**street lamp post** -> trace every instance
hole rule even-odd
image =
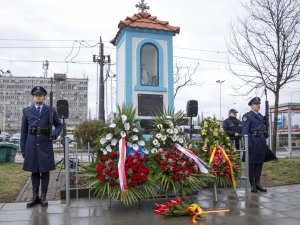
[[[221,99],[221,86],[223,82],[224,84],[225,80],[220,81],[222,80],[217,80],[216,83],[218,83],[220,86],[220,122],[222,119],[222,112],[221,114],[222,109],[222,105],[221,102],[222,104]]]

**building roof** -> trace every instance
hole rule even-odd
[[[152,16],[150,13],[146,12],[140,12],[137,14],[135,14],[131,17],[126,17],[126,19],[125,20],[121,20],[118,25],[119,30],[113,40],[111,40],[111,43],[115,45],[116,40],[122,30],[127,27],[140,28],[142,29],[155,30],[165,31],[174,32],[174,36],[177,32],[178,35],[180,31],[180,27],[173,26],[169,25],[169,21],[164,21],[158,20],[156,16]]]

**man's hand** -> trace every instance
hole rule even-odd
[[[53,134],[48,138],[51,140],[56,140],[57,138],[55,134]]]
[[[241,135],[237,133],[236,134],[235,132],[235,137],[237,137]]]

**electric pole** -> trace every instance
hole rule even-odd
[[[110,56],[105,56],[104,53],[104,44],[103,44],[101,36],[100,35],[99,50],[99,55],[93,55],[93,62],[95,62],[99,63],[100,69],[99,88],[99,100],[98,102],[99,106],[99,110],[98,119],[104,121],[105,121],[104,100],[104,79],[103,72],[104,64],[106,63],[105,58],[106,57],[107,57],[109,62],[107,63],[110,63]]]

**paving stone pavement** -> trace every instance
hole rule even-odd
[[[133,206],[127,207],[118,201],[112,201],[112,205],[109,209],[109,201],[105,199],[87,198],[81,198],[77,199],[71,199],[71,203],[68,207],[63,200],[49,200],[49,206],[44,208],[39,205],[32,208],[26,209],[26,202],[12,203],[0,203],[0,225],[94,225],[161,225],[170,224],[179,225],[190,224],[189,217],[166,218],[153,214],[153,207],[155,202],[162,202],[167,199],[154,199],[142,201],[140,205],[134,204]],[[291,225],[300,225],[300,184],[291,185],[275,187],[269,187],[267,193],[250,193],[248,198],[244,197],[242,189],[238,191],[241,197],[237,199],[232,189],[218,189],[218,202],[214,202],[213,198],[213,194],[210,189],[206,189],[193,196],[194,202],[200,204],[203,209],[216,209],[227,208],[231,211],[222,213],[206,214],[206,221],[198,221],[198,224],[205,225],[254,225],[280,225],[284,224]]]

